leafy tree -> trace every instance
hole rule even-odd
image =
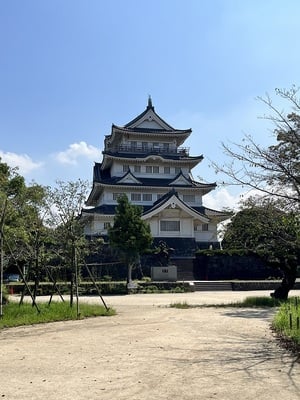
[[[23,177],[19,175],[16,169],[11,168],[6,164],[0,162],[0,202],[2,218],[3,248],[6,255],[5,259],[7,264],[17,264],[20,266],[30,263],[35,257],[36,229],[42,230],[43,226],[42,217],[42,210],[44,205],[45,195],[45,188],[39,185],[34,184],[27,186]]]
[[[27,186],[23,177],[19,175],[17,169],[9,167],[6,163],[2,163],[0,158],[0,222],[1,254],[1,283],[3,280],[3,272],[5,268],[10,265],[14,266],[23,275],[25,265],[30,265],[34,263],[37,267],[36,236],[37,228],[42,232],[43,226],[41,212],[44,204],[45,194],[45,188],[39,185],[34,184]]]
[[[244,136],[241,144],[235,143],[229,145],[222,143],[223,151],[229,158],[229,162],[223,165],[213,164],[217,172],[221,172],[227,176],[228,180],[226,183],[246,186],[250,188],[259,190],[263,193],[282,199],[285,203],[285,207],[299,209],[300,205],[300,98],[297,96],[298,90],[294,85],[290,90],[280,89],[276,89],[276,93],[282,101],[286,101],[291,111],[289,114],[281,110],[273,104],[273,100],[267,95],[265,98],[261,97],[257,98],[266,105],[272,114],[263,116],[274,124],[274,128],[273,132],[276,139],[276,144],[265,148],[256,143],[253,138],[249,135]]]
[[[126,263],[128,271],[128,283],[132,282],[132,269],[135,264],[139,262],[140,254],[149,248],[152,242],[152,237],[149,225],[141,219],[142,209],[139,207],[130,203],[126,195],[123,195],[118,198],[118,204],[116,208],[116,212],[113,225],[109,230],[109,241],[112,247],[119,251],[122,259]]]
[[[267,264],[275,268],[279,268],[283,274],[283,279],[281,285],[272,295],[277,298],[286,299],[295,282],[297,274],[297,269],[300,259],[300,221],[299,216],[296,212],[290,211],[285,211],[280,207],[280,203],[272,201],[269,199],[256,199],[252,198],[245,202],[242,210],[235,214],[231,221],[226,227],[222,244],[224,249],[242,249],[250,251],[257,254],[264,259]]]
[[[57,181],[57,186],[53,188],[48,188],[47,203],[47,224],[52,227],[52,236],[53,238],[51,247],[54,253],[60,260],[62,265],[66,266],[68,271],[68,275],[71,282],[71,298],[70,303],[73,304],[73,285],[75,280],[76,288],[76,296],[78,301],[79,263],[84,256],[87,242],[84,236],[83,221],[79,218],[87,193],[89,186],[89,182],[78,179],[77,181],[69,182]]]

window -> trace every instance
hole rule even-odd
[[[146,142],[142,142],[142,149],[143,151],[147,151],[148,149],[148,143]]]
[[[123,172],[127,172],[129,169],[129,165],[123,165]]]
[[[159,173],[159,166],[146,166],[146,173]]]
[[[110,222],[104,222],[104,229],[106,230],[110,228],[111,226]]]
[[[166,152],[170,151],[169,150],[169,143],[163,143],[163,150]]]
[[[131,201],[141,201],[141,194],[139,193],[131,193]]]
[[[181,169],[180,167],[175,167],[175,173],[176,175],[180,173]]]
[[[167,232],[174,231],[179,232],[180,230],[180,221],[162,221],[164,220],[160,221],[160,230],[163,232]]]
[[[157,200],[159,200],[163,195],[164,194],[157,194]]]
[[[170,174],[170,167],[164,167],[164,174]]]
[[[134,172],[140,173],[141,171],[141,166],[139,165],[135,165],[134,168]]]
[[[147,194],[149,193],[144,193],[142,197],[143,197],[143,201],[152,201],[152,194],[151,193]]]
[[[183,195],[183,200],[184,202],[193,203],[195,202],[195,195]]]
[[[137,142],[135,141],[131,141],[130,143],[131,147],[130,145],[131,149],[131,150],[135,150],[137,147]]]
[[[202,231],[208,231],[208,224],[202,224]]]
[[[122,193],[113,193],[113,200],[117,200],[118,198],[118,197],[122,196]]]

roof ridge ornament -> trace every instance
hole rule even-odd
[[[148,102],[147,109],[153,109],[154,111],[154,108],[152,104],[152,100],[151,95],[148,95]]]

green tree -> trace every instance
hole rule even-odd
[[[89,182],[78,179],[77,181],[69,182],[57,181],[54,188],[48,188],[47,203],[47,225],[52,227],[52,244],[51,248],[53,253],[67,269],[69,278],[71,283],[71,293],[70,304],[73,305],[73,286],[75,282],[77,304],[78,307],[78,288],[80,271],[79,264],[83,260],[88,243],[84,235],[83,222],[80,218],[80,214],[86,197],[89,186]]]
[[[116,212],[113,225],[109,230],[109,241],[111,246],[119,251],[121,257],[127,266],[128,272],[128,283],[131,283],[132,279],[132,269],[135,264],[139,262],[140,254],[147,250],[150,246],[152,242],[152,237],[149,225],[141,219],[142,209],[139,207],[130,203],[126,195],[123,195],[118,198],[118,204],[116,208]]]
[[[230,223],[226,226],[222,244],[224,249],[243,249],[257,254],[269,265],[282,271],[283,275],[281,286],[272,293],[272,296],[282,299],[286,299],[290,290],[293,288],[297,274],[297,267],[300,261],[300,221],[298,213],[291,211],[286,211],[280,207],[280,202],[275,202],[268,199],[256,199],[252,198],[243,204],[242,209],[233,216]]]
[[[291,112],[287,113],[274,105],[273,101],[268,94],[265,98],[261,97],[257,98],[264,103],[270,112],[270,115],[265,115],[263,118],[271,121],[274,127],[273,132],[276,139],[276,144],[265,148],[256,143],[250,135],[245,135],[241,144],[237,143],[228,144],[222,143],[224,152],[230,160],[222,165],[216,163],[212,163],[216,171],[225,174],[227,184],[241,185],[258,190],[262,193],[284,200],[284,206],[290,208],[299,210],[300,204],[300,99],[297,95],[299,90],[294,86],[290,90],[280,89],[276,89],[276,94],[281,98],[279,99],[286,102]]]
[[[36,239],[36,229],[43,229],[43,219],[42,212],[44,205],[46,191],[44,187],[34,184],[27,186],[23,177],[19,175],[16,169],[11,168],[6,164],[0,162],[0,199],[2,219],[2,228],[4,243],[5,259],[7,263],[16,263],[20,266],[31,261],[34,257],[34,250]]]
[[[45,188],[34,183],[27,186],[23,177],[18,172],[16,168],[12,168],[0,161],[0,212],[1,260],[1,283],[3,280],[3,272],[6,267],[13,264],[23,276],[25,266],[30,266],[34,261],[37,266],[36,239],[36,229],[43,230],[42,212],[45,198]]]

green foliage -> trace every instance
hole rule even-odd
[[[145,276],[143,276],[141,280],[143,281],[141,282],[151,282],[152,281],[151,277]]]
[[[300,262],[300,223],[299,214],[294,211],[285,210],[282,203],[268,198],[251,198],[243,204],[243,208],[234,216],[226,228],[222,244],[225,249],[244,249],[252,252],[262,258],[269,266],[280,269],[283,273],[284,277],[281,287],[274,291],[275,296],[282,299],[287,298],[289,290],[293,287],[297,274],[297,268]]]
[[[109,239],[112,246],[120,251],[127,260],[130,259],[136,260],[139,253],[148,249],[152,242],[152,239],[149,225],[141,219],[142,211],[140,207],[130,204],[126,195],[119,197],[113,227],[110,228],[109,233]]]
[[[24,178],[19,175],[16,169],[11,168],[0,161],[0,205],[1,227],[3,234],[4,242],[3,240],[4,261],[5,265],[16,264],[32,263],[36,256],[36,231],[44,232],[43,222],[42,211],[45,204],[46,189],[40,185],[34,184],[26,186]]]
[[[75,307],[71,308],[67,302],[56,303],[52,302],[49,307],[46,303],[42,304],[39,304],[40,313],[37,313],[36,309],[30,304],[24,304],[20,306],[16,303],[11,302],[4,307],[3,317],[0,321],[0,328],[4,328],[23,325],[27,325],[58,321],[78,319]],[[104,306],[85,304],[80,304],[80,318],[115,315],[115,311],[111,308],[107,312]]]
[[[299,324],[300,316],[300,298],[294,297],[285,302],[281,305],[279,310],[275,317],[272,325],[276,332],[285,339],[289,339],[293,342],[299,346],[300,344],[300,328]]]
[[[190,305],[186,302],[178,302],[176,303],[172,303],[170,304],[170,308],[185,309],[192,308],[194,307]]]
[[[250,296],[241,302],[231,303],[230,306],[235,307],[248,307],[252,308],[252,307],[256,308],[263,307],[276,307],[283,303],[279,300],[271,297],[261,296]]]
[[[89,248],[95,252],[95,243],[88,242],[84,235],[83,222],[79,217],[82,208],[86,197],[89,184],[85,181],[79,180],[70,182],[57,181],[55,188],[48,188],[47,197],[47,224],[52,227],[50,239],[48,246],[49,258],[49,262],[54,262],[67,268],[68,272],[68,277],[71,281],[76,276],[78,281],[80,274],[79,264],[83,262],[86,254]]]
[[[231,248],[227,249],[221,249],[223,250],[217,249],[201,249],[196,251],[195,254],[207,256],[244,256],[248,255],[253,254],[252,252],[246,249],[242,249]]]
[[[289,268],[296,268],[299,261],[300,241],[300,222],[297,214],[293,212],[287,212],[280,208],[280,204],[270,200],[265,200],[251,199],[246,202],[241,210],[232,218],[231,222],[227,225],[222,244],[225,249],[238,249],[250,251],[262,257],[271,265],[285,270]]]
[[[253,297],[248,297],[242,301],[225,304],[224,303],[220,304],[200,305],[191,305],[186,302],[171,303],[170,308],[175,308],[184,309],[191,308],[214,307],[223,307],[246,308],[257,308],[274,307],[278,307],[283,303],[277,299],[271,297],[259,296],[258,297],[252,296]]]
[[[149,285],[145,286],[145,290],[144,288],[143,293],[158,293],[159,291],[159,290],[157,286],[152,284],[153,285]]]
[[[146,222],[141,219],[142,209],[139,207],[130,203],[126,195],[118,197],[118,204],[116,208],[116,212],[113,225],[109,230],[109,239],[110,245],[118,251],[121,259],[128,265],[128,280],[131,281],[131,269],[133,265],[139,261],[140,254],[146,251],[151,246],[152,238],[150,227]]]

